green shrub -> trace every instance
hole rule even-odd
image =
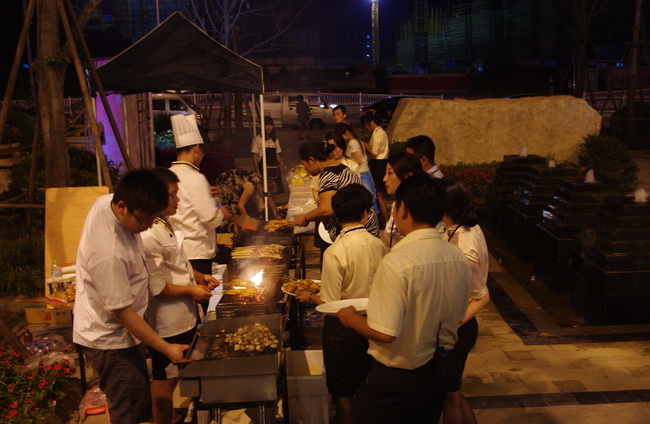
[[[12,112],[8,114],[4,132],[3,141],[4,142],[9,144],[18,143],[22,146],[28,146],[33,142],[35,119],[33,115],[26,112]]]
[[[92,186],[97,185],[97,164],[95,155],[93,152],[83,149],[69,146],[68,150],[70,159],[71,175],[71,186],[77,187],[82,186]],[[11,183],[7,192],[0,194],[0,199],[6,199],[11,198],[25,191],[29,185],[29,177],[31,165],[31,153],[25,152],[21,152],[21,159],[11,171]],[[42,150],[38,155],[36,169],[37,170],[35,182],[36,189],[45,188],[45,175],[43,155]],[[115,184],[119,178],[119,166],[112,161],[108,161],[108,167],[112,182]],[[37,194],[36,202],[41,204],[44,200],[44,193],[41,189]]]
[[[154,116],[154,147],[159,150],[172,149],[176,149],[174,138],[171,122],[171,115],[167,114],[158,114]],[[210,141],[206,132],[201,130],[201,135],[206,146],[210,145]]]
[[[0,294],[3,296],[15,296],[22,295],[30,297],[38,295],[42,295],[44,282],[44,246],[42,237],[26,238],[12,238],[6,237],[6,232],[4,236],[0,241],[0,276]]]
[[[636,185],[639,168],[637,164],[633,161],[629,152],[623,144],[616,138],[598,135],[590,135],[584,138],[584,143],[579,145],[578,160],[580,166],[587,170],[593,169],[595,176],[598,181],[617,184],[621,186],[622,191],[628,191]]]

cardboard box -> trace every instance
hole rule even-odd
[[[37,304],[35,305],[29,305],[25,307],[25,313],[28,324],[66,324],[72,322],[71,309],[63,308],[53,308],[43,304]]]
[[[323,360],[322,350],[308,350],[304,351],[287,351],[287,375],[289,403],[289,411],[291,422],[315,424],[329,424],[330,395],[327,388]]]

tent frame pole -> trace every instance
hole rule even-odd
[[[264,211],[265,221],[269,221],[268,200],[268,180],[267,169],[266,146],[265,116],[264,111],[264,99],[263,90],[259,97],[260,105],[260,135],[262,139],[262,167],[263,183]]]

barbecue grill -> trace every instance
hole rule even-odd
[[[285,275],[285,265],[263,265],[241,262],[237,270],[228,274],[236,276],[224,285],[224,295],[216,306],[217,318],[232,318],[252,315],[271,314],[276,311],[281,292],[280,288],[282,275]],[[255,289],[248,296],[244,293],[238,294],[234,292],[235,287],[245,287]]]
[[[197,398],[204,404],[241,404],[277,401],[278,397],[277,380],[279,373],[279,356],[282,319],[280,314],[263,315],[208,321],[199,328],[186,357],[192,361],[181,370],[179,378],[180,392],[182,396]],[[268,327],[278,340],[277,348],[266,348],[261,352],[235,351],[223,342],[224,334],[230,334],[247,325],[253,325],[257,322]]]

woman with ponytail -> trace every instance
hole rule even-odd
[[[487,288],[488,266],[488,251],[485,238],[479,225],[476,207],[471,201],[471,191],[468,185],[462,180],[452,176],[442,178],[448,197],[447,209],[443,217],[444,225],[440,227],[444,239],[458,247],[468,259],[472,273],[471,297],[468,301],[467,311],[463,321],[459,323],[458,340],[454,348],[449,354],[449,391],[445,399],[443,424],[473,424],[477,422],[471,407],[460,391],[462,376],[469,351],[473,348],[476,342],[478,333],[478,325],[475,317],[478,313],[489,301],[489,293]]]
[[[340,189],[351,184],[361,184],[361,180],[354,172],[331,157],[331,153],[336,148],[336,144],[329,144],[325,141],[310,140],[302,144],[298,151],[303,166],[313,176],[319,175],[317,208],[295,219],[294,224],[300,226],[304,226],[313,221],[322,221],[325,228],[329,234],[331,239],[335,240],[341,230],[341,226],[336,217],[332,208],[331,199]],[[377,218],[372,210],[370,216],[365,225],[366,229],[372,234],[378,237],[379,233]]]

